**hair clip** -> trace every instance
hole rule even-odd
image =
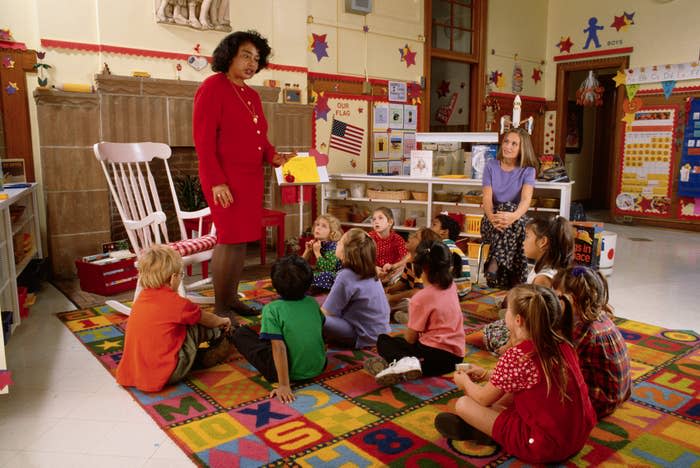
[[[586,267],[582,266],[575,266],[572,270],[571,274],[575,277],[580,277],[586,273],[587,269]]]
[[[449,215],[448,211],[442,211],[438,214],[442,215],[449,216]]]

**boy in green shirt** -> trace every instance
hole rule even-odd
[[[281,402],[288,403],[295,399],[289,381],[307,380],[316,377],[324,370],[326,363],[326,352],[322,334],[324,317],[316,300],[305,295],[313,280],[313,272],[308,263],[299,256],[291,255],[278,260],[272,265],[271,278],[274,287],[282,298],[266,305],[262,312],[260,335],[247,326],[239,327],[233,334],[232,341],[242,355],[271,383],[279,382],[279,386],[271,391],[270,397],[277,396]]]

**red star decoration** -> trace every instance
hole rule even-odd
[[[401,56],[401,61],[405,61],[407,68],[411,65],[415,65],[416,52],[410,50],[410,49],[407,43],[403,48],[399,49]]]
[[[642,212],[649,211],[651,210],[651,201],[653,201],[649,198],[643,197],[640,198],[639,205],[640,208]]]
[[[532,78],[533,80],[536,84],[541,80],[541,76],[542,70],[538,68],[533,68]]]
[[[450,81],[443,80],[442,81],[438,88],[437,89],[437,93],[438,97],[442,97],[446,96],[449,92],[450,85]]]
[[[624,13],[623,15],[619,16],[615,16],[614,22],[610,25],[610,27],[614,27],[618,33],[621,29],[625,30],[624,29],[628,24],[626,20]]]
[[[570,53],[571,51],[571,47],[573,46],[573,42],[570,39],[570,37],[561,37],[560,42],[555,45],[560,48],[559,49],[560,53],[565,52]]]

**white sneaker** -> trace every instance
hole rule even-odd
[[[404,380],[409,380],[416,379],[422,376],[422,371],[420,361],[415,357],[411,356],[409,357],[405,357],[397,361],[392,362],[387,368],[375,375],[375,378],[378,384],[382,386],[392,385]]]

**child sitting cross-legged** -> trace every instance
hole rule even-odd
[[[459,297],[464,297],[470,292],[471,288],[470,267],[468,258],[461,249],[457,246],[456,241],[460,232],[460,227],[456,220],[445,214],[440,214],[433,219],[431,229],[438,234],[450,250],[452,256],[453,270],[452,271],[457,289],[457,293]]]
[[[312,284],[312,290],[319,291],[326,291],[330,290],[334,282],[336,274],[342,266],[335,254],[337,242],[341,237],[343,233],[340,222],[336,217],[328,214],[322,214],[315,220],[313,230],[313,239],[307,242],[302,256],[306,261],[310,261],[313,257],[315,259],[314,278]]]
[[[323,329],[324,339],[328,342],[342,347],[359,348],[375,346],[378,334],[390,332],[389,320],[390,308],[375,268],[376,246],[371,237],[363,229],[352,228],[343,235],[337,245],[336,255],[341,260],[343,267],[337,275],[333,286],[321,308],[326,318]]]
[[[620,331],[613,321],[612,308],[608,302],[608,288],[606,279],[599,272],[584,266],[574,266],[558,272],[554,279],[554,287],[558,292],[567,296],[571,300],[574,314],[574,326],[573,337],[579,360],[581,371],[588,386],[590,398],[599,420],[610,414],[630,397],[631,387],[630,361],[626,344]]]
[[[264,306],[262,313],[260,335],[246,326],[239,327],[233,334],[232,341],[243,356],[271,383],[279,382],[279,386],[270,392],[271,399],[276,395],[281,402],[288,403],[295,399],[289,381],[307,380],[317,376],[324,370],[326,363],[325,345],[322,338],[323,317],[317,302],[311,297],[304,295],[312,283],[313,275],[311,268],[303,258],[293,255],[281,258],[273,264],[271,272],[272,284],[282,298]]]
[[[445,374],[454,370],[456,364],[462,362],[465,349],[465,337],[462,314],[451,272],[451,257],[449,249],[440,241],[421,241],[416,252],[415,263],[421,267],[424,287],[410,299],[407,329],[403,337],[392,337],[383,333],[377,339],[377,351],[381,357],[367,359],[364,364],[364,368],[375,377],[379,385],[391,385],[403,379],[412,379],[425,375],[429,376]]]
[[[473,364],[467,371],[457,370],[454,374],[454,383],[465,392],[455,405],[455,413],[439,413],[435,419],[435,427],[445,437],[452,440],[468,440],[491,445],[494,440],[508,453],[527,463],[551,463],[563,461],[577,452],[583,447],[596,423],[596,417],[572,342],[573,313],[569,302],[564,300],[565,308],[551,289],[536,285],[521,285],[511,289],[508,295],[505,321],[513,341],[513,346],[505,351],[492,372]],[[486,385],[478,385],[478,381],[486,381]]]
[[[410,256],[410,260],[406,265],[399,280],[392,285],[386,288],[386,293],[392,313],[392,317],[399,323],[407,323],[407,317],[408,305],[410,298],[423,288],[423,283],[421,278],[422,274],[420,267],[415,262],[416,250],[419,244],[424,240],[435,241],[440,241],[440,236],[429,228],[422,228],[410,234],[406,246]]]
[[[167,384],[173,384],[183,379],[193,367],[211,367],[226,359],[235,349],[221,330],[228,332],[231,327],[231,319],[218,316],[210,312],[201,310],[199,306],[177,294],[177,290],[181,280],[183,265],[181,256],[172,248],[161,245],[154,245],[138,260],[139,281],[143,289],[134,302],[127,324],[123,354],[116,371],[117,382],[123,386],[132,386],[146,392],[158,392]],[[209,342],[209,348],[199,348],[200,343]]]

